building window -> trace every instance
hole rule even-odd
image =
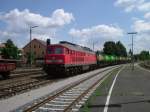
[[[40,44],[39,47],[40,49]]]
[[[44,55],[44,51],[42,51],[42,55]]]
[[[34,45],[34,48],[36,48],[36,45]]]

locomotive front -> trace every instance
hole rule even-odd
[[[64,69],[65,65],[64,67],[65,63],[65,48],[63,46],[59,45],[55,44],[57,45],[47,45],[47,47],[45,59],[45,68],[44,66],[45,71],[49,74],[53,74],[51,75],[55,74],[58,75],[55,73],[62,73],[66,72],[64,71],[65,67]]]

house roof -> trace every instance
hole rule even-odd
[[[23,49],[27,46],[34,41],[36,41],[42,45],[46,47],[46,42],[42,40],[37,39],[33,39],[33,40],[24,46]]]
[[[45,46],[46,46],[46,42],[45,41],[36,39],[36,40]]]

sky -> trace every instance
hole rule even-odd
[[[94,50],[103,50],[103,45],[105,41],[120,41],[124,44],[128,51],[131,47],[131,35],[126,34],[129,32],[137,32],[137,35],[134,35],[134,52],[138,53],[142,50],[150,50],[150,0],[0,0],[0,43],[2,43],[9,39],[13,40],[16,45],[20,48],[24,47],[30,40],[29,31],[30,27],[39,26],[35,28],[32,28],[32,39],[37,38],[46,41],[47,38],[50,38],[52,43],[57,43],[60,41],[67,41],[71,42],[92,48],[94,42]]]

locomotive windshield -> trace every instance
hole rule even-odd
[[[54,54],[62,54],[63,52],[62,48],[55,48],[54,50]]]
[[[53,54],[52,48],[48,48],[47,51],[48,54]]]
[[[63,49],[61,48],[48,48],[47,53],[50,54],[63,54]]]

